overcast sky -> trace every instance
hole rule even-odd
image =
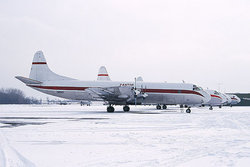
[[[37,93],[13,77],[17,75],[29,76],[32,61],[34,53],[39,50],[43,50],[49,66],[56,73],[82,80],[96,80],[98,69],[102,64],[106,66],[112,80],[132,81],[135,76],[142,76],[144,81],[157,82],[182,82],[182,80],[200,85],[205,88],[218,89],[219,83],[222,91],[231,92],[250,92],[250,0],[244,0],[114,0],[59,0],[55,1],[51,0],[0,0],[0,79],[0,87],[12,87],[24,90],[27,96],[41,97],[43,93]]]

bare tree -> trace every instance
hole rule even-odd
[[[32,97],[32,98],[25,97],[24,93],[21,90],[12,88],[7,89],[3,89],[3,87],[0,91],[0,104],[38,104],[40,103],[39,100],[36,99]]]

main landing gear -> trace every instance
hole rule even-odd
[[[163,109],[167,109],[167,105],[165,105],[165,104],[161,106],[159,103],[156,107],[157,110]]]
[[[107,112],[112,113],[115,111],[114,107],[110,105],[107,107]]]
[[[213,110],[213,107],[211,106],[210,105],[209,110]]]
[[[110,105],[107,107],[107,112],[112,113],[115,111],[114,107]],[[126,112],[130,111],[130,107],[126,105],[123,107],[123,111]]]
[[[123,111],[126,112],[130,111],[130,107],[126,105],[123,107]]]

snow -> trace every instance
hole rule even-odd
[[[116,113],[106,113],[106,106],[86,106],[70,105],[66,106],[48,105],[0,105],[0,167],[25,166],[31,167],[34,166],[42,167],[57,166],[167,166],[239,166],[249,166],[250,162],[250,107],[225,107],[221,109],[215,107],[212,112],[207,108],[192,108],[192,113],[188,114],[176,107],[170,107],[166,110],[155,110],[155,106],[132,106],[130,112],[126,113],[122,112],[122,106],[116,106]]]

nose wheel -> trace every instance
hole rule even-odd
[[[186,113],[191,113],[191,109],[189,107],[186,111]]]

